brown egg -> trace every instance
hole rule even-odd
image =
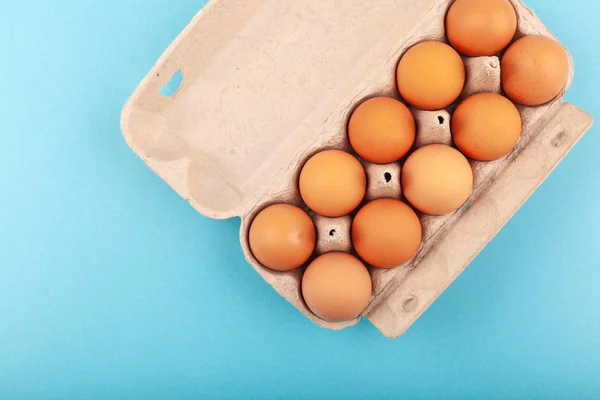
[[[447,107],[456,100],[462,91],[465,81],[465,67],[460,55],[451,47],[445,43],[434,41],[420,43],[409,49],[400,61],[397,70],[397,84],[401,95],[408,103],[417,108],[425,110],[437,110]]]
[[[408,201],[417,209],[427,214],[436,215],[442,215],[456,210],[466,202],[471,193],[473,184],[473,174],[468,160],[457,150],[449,146],[438,144],[432,144],[419,149],[409,156],[404,166],[401,179],[403,191]]]
[[[394,162],[405,156],[413,145],[415,138],[415,122],[412,114],[408,108],[398,100],[388,97],[377,97],[368,100],[363,103],[355,110],[350,119],[348,129],[350,143],[358,155],[369,162],[380,164],[386,164]]]
[[[318,317],[331,322],[340,322],[355,319],[362,313],[369,303],[372,291],[372,283],[370,275],[367,269],[357,258],[345,253],[327,253],[314,260],[307,268],[302,279],[302,294],[307,305]]]
[[[299,182],[301,196],[306,204],[315,212],[326,217],[338,217],[346,215],[354,210],[361,202],[365,195],[366,189],[366,175],[363,167],[357,159],[344,151],[336,150],[327,150],[315,155],[308,160],[302,169]]]
[[[511,41],[516,33],[517,25],[517,15],[509,0],[456,0],[450,9],[446,17],[446,33],[449,41],[456,50],[467,56],[474,57],[495,55],[504,49]]]
[[[316,243],[316,231],[313,222],[306,212],[297,207],[287,204],[276,204],[263,209],[254,219],[249,229],[249,243],[252,253],[259,262],[266,267],[278,271],[288,271],[298,267],[305,263],[313,253]]]
[[[455,143],[462,153],[471,158],[481,161],[489,161],[497,159],[509,153],[515,146],[520,138],[521,130],[521,120],[519,112],[512,102],[499,94],[491,93],[481,93],[472,96],[463,101],[457,108],[452,118],[452,134]]]
[[[403,264],[412,258],[420,247],[422,236],[422,230],[419,218],[409,206],[398,200],[385,198],[372,201],[365,205],[357,214],[352,225],[352,240],[356,251],[361,258],[371,265],[376,267],[389,269]]]
[[[537,106],[548,102],[556,97],[567,84],[569,73],[569,60],[566,52],[562,46],[554,40],[543,36],[527,36],[518,40],[509,47],[502,58],[501,67],[502,84],[505,92],[515,102],[528,106]]]

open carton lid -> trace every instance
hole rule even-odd
[[[339,133],[339,127],[325,129],[326,122],[335,113],[349,113],[352,104],[341,101],[344,96],[354,94],[378,55],[386,55],[392,39],[397,49],[399,38],[405,38],[427,12],[444,1],[434,0],[323,1],[251,0],[241,3],[234,0],[212,0],[194,19],[162,56],[131,97],[123,111],[122,130],[128,143],[155,171],[199,212],[214,219],[244,215],[270,193],[288,189],[295,176],[300,156],[318,144],[325,145]],[[172,97],[161,96],[160,90],[178,70],[184,76],[181,85]],[[395,83],[392,70],[381,79],[391,85]]]

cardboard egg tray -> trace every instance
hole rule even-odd
[[[395,78],[396,65],[405,51],[415,44],[427,40],[445,41],[444,20],[451,0],[299,1],[277,0],[211,0],[164,53],[127,102],[122,115],[122,129],[127,143],[148,165],[199,212],[211,218],[241,217],[240,241],[248,261],[271,286],[316,324],[329,329],[341,329],[358,322],[332,323],[320,319],[307,308],[301,296],[300,285],[303,268],[284,273],[266,269],[254,259],[248,245],[247,233],[253,217],[267,205],[282,202],[303,206],[297,187],[298,174],[305,160],[321,150],[336,148],[352,152],[347,139],[347,122],[353,110],[367,98],[382,95],[399,98]],[[390,270],[370,268],[374,286],[371,302],[363,314],[387,337],[399,337],[462,271],[550,173],[593,122],[589,114],[563,101],[561,97],[541,107],[518,107],[523,121],[522,139],[512,153],[494,162],[472,162],[475,180],[472,196],[460,210],[446,216],[420,216],[423,227],[423,243],[417,255],[406,264]],[[462,97],[482,91],[501,92],[499,57],[464,58],[468,77]],[[450,121],[455,104],[443,111],[413,111],[418,127],[416,147],[432,143],[451,144]],[[333,219],[313,215],[318,232],[317,254],[332,251],[353,251],[350,239],[351,216]],[[401,198],[400,175],[401,163],[382,166],[364,163],[368,176],[367,200],[382,197]],[[511,0],[518,14],[518,37],[532,34],[552,35],[520,0]],[[184,78],[175,95],[166,98],[158,92],[178,70]],[[571,60],[569,84],[574,74]]]

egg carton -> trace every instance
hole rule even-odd
[[[415,44],[427,40],[445,41],[444,18],[452,0],[386,0],[362,1],[312,0],[300,1],[276,0],[211,0],[164,53],[127,102],[122,113],[121,127],[128,144],[150,167],[201,214],[218,219],[241,217],[240,241],[247,260],[272,287],[317,325],[338,330],[356,324],[360,318],[342,323],[324,322],[310,311],[301,297],[300,282],[304,267],[290,272],[276,272],[259,265],[248,247],[248,228],[254,216],[270,204],[285,202],[304,207],[296,184],[301,166],[311,155],[326,149],[341,149],[352,152],[347,137],[347,122],[353,110],[366,99],[381,95],[399,98],[395,78],[396,65],[405,51]],[[589,114],[562,100],[563,93],[556,99],[540,107],[518,107],[523,121],[523,134],[515,150],[497,162],[472,162],[475,180],[472,196],[460,210],[444,216],[420,216],[423,227],[423,241],[418,254],[406,264],[390,270],[369,268],[373,279],[373,296],[364,314],[386,337],[399,337],[476,256],[558,164],[593,122]],[[462,97],[483,91],[501,92],[499,57],[464,58],[468,76]],[[413,111],[418,126],[416,147],[432,143],[451,144],[450,121],[454,105],[439,111]],[[318,231],[317,254],[332,251],[352,252],[350,237],[351,216],[333,219],[312,215]],[[381,166],[365,163],[368,179],[367,199],[386,197],[401,198],[400,163]],[[520,0],[511,0],[518,14],[518,36],[537,34],[554,37]],[[174,96],[161,96],[160,90],[179,71],[184,79]],[[569,85],[573,76],[573,64],[570,58]]]

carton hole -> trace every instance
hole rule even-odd
[[[440,116],[438,116],[438,120],[440,125],[444,124],[444,117]]]
[[[392,177],[391,173],[387,172],[384,174],[384,178],[387,183],[391,182],[392,178]]]
[[[171,77],[160,90],[160,95],[166,97],[173,97],[177,92],[180,88],[183,81],[183,75],[180,70],[176,70]]]
[[[336,230],[335,229],[331,229],[329,232],[329,236],[331,237],[335,236],[336,232]]]

